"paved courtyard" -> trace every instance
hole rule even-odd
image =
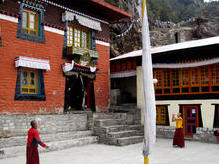
[[[143,164],[142,149],[142,144],[138,144],[121,147],[111,146],[98,144],[89,145],[80,147],[76,147],[60,151],[45,153],[40,154],[41,164],[104,164]],[[204,164],[219,164],[219,144],[210,144],[195,142],[186,141],[186,148],[173,148],[171,144],[172,144],[172,140],[168,139],[157,139],[154,150],[150,158],[150,164]],[[25,164],[25,156],[19,156],[21,157],[11,158],[0,160],[0,164],[14,164],[12,163],[21,164]]]

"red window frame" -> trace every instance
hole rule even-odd
[[[219,93],[219,89],[212,89],[214,86],[219,88],[219,64],[215,64],[215,65],[204,66],[191,68],[173,69],[154,69],[154,76],[158,81],[159,82],[155,84],[155,91],[156,95],[167,95],[188,94],[198,94],[215,93]],[[166,90],[170,90],[168,93],[164,91]],[[174,91],[174,90],[174,89],[178,91]],[[179,88],[179,90],[176,89]]]

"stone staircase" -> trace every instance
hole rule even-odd
[[[136,116],[136,115],[129,113],[98,113],[94,118],[94,125],[93,130],[95,135],[99,136],[99,142],[105,144],[121,146],[133,144],[143,142],[143,128],[139,121],[139,120]]]
[[[39,152],[45,152],[59,150],[68,148],[72,147],[96,143],[98,142],[98,137],[93,135],[92,131],[88,129],[88,125],[87,114],[69,114],[67,115],[40,115],[36,116],[42,120],[39,123],[39,127],[40,137],[43,142],[47,144],[51,148],[46,149],[39,147]],[[6,121],[4,122],[12,125],[12,122],[18,123],[18,125],[21,118],[23,122],[20,127],[9,127],[7,131],[5,131],[4,135],[0,135],[0,159],[3,158],[12,157],[26,154],[26,146],[27,136],[26,132],[29,128],[29,121],[35,118],[24,116],[16,116],[14,120]],[[13,131],[13,128],[18,129]]]

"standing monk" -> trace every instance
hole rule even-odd
[[[178,113],[176,118],[175,114],[173,114],[172,118],[172,122],[174,122],[175,120],[176,124],[176,129],[174,134],[173,145],[173,146],[177,146],[181,147],[181,148],[185,146],[184,140],[183,125],[183,120],[181,116],[181,113]]]
[[[41,141],[39,137],[39,133],[37,129],[38,128],[38,124],[37,121],[33,120],[32,122],[31,120],[31,127],[28,132],[27,146],[26,155],[26,164],[39,164],[39,160],[38,145],[39,143],[42,147],[47,148],[49,147]]]

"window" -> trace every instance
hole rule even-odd
[[[205,67],[201,67],[200,69],[201,77],[201,85],[204,86],[208,86],[209,85],[209,81],[208,68],[206,65]]]
[[[166,95],[187,94],[198,94],[215,93],[219,93],[219,64],[215,64],[215,65],[204,66],[192,68],[172,69],[155,69],[154,72],[154,76],[158,81],[158,82],[155,86],[155,91],[156,95]]]
[[[41,70],[25,68],[19,67],[17,81],[16,86],[16,90],[15,99],[18,100],[45,100],[45,92],[43,78],[43,71]]]
[[[21,94],[37,94],[37,76],[38,78],[37,71],[35,70],[22,70],[21,77]]]
[[[219,65],[214,65],[213,64],[211,73],[212,81],[211,79],[212,85],[219,85]]]
[[[33,35],[38,35],[38,14],[39,13],[28,10],[24,9],[26,10],[23,10],[22,19],[22,28],[24,33],[27,33]]]
[[[181,85],[184,87],[188,87],[189,85],[189,70],[187,69],[182,69],[181,72]]]
[[[194,86],[199,86],[200,81],[199,70],[198,68],[195,68],[191,69],[191,85]]]
[[[88,30],[77,28],[79,27],[69,26],[68,25],[67,32],[67,46],[69,47],[74,46],[72,47],[80,48],[89,49],[90,47],[89,42],[90,44],[89,36],[90,34]]]
[[[35,4],[36,3],[31,3],[31,7],[30,4],[26,4],[26,2],[22,2],[20,5],[20,10],[21,18],[19,18],[18,23],[17,38],[25,40],[37,42],[41,43],[45,43],[45,38],[43,22],[44,22],[44,9],[43,5]],[[39,1],[38,3],[40,3]]]
[[[170,85],[170,71],[169,70],[165,70],[163,73],[164,78],[163,76],[164,82],[164,87],[169,87]]]
[[[156,124],[159,125],[169,125],[169,119],[167,105],[157,105],[156,108],[156,118],[157,116],[156,120]]]
[[[158,80],[157,81],[159,82],[155,83],[155,87],[157,88],[161,88],[162,86],[162,71],[158,70],[155,70],[154,73],[154,78]]]
[[[172,70],[172,85],[173,87],[178,86],[179,86],[179,71],[177,70]]]

